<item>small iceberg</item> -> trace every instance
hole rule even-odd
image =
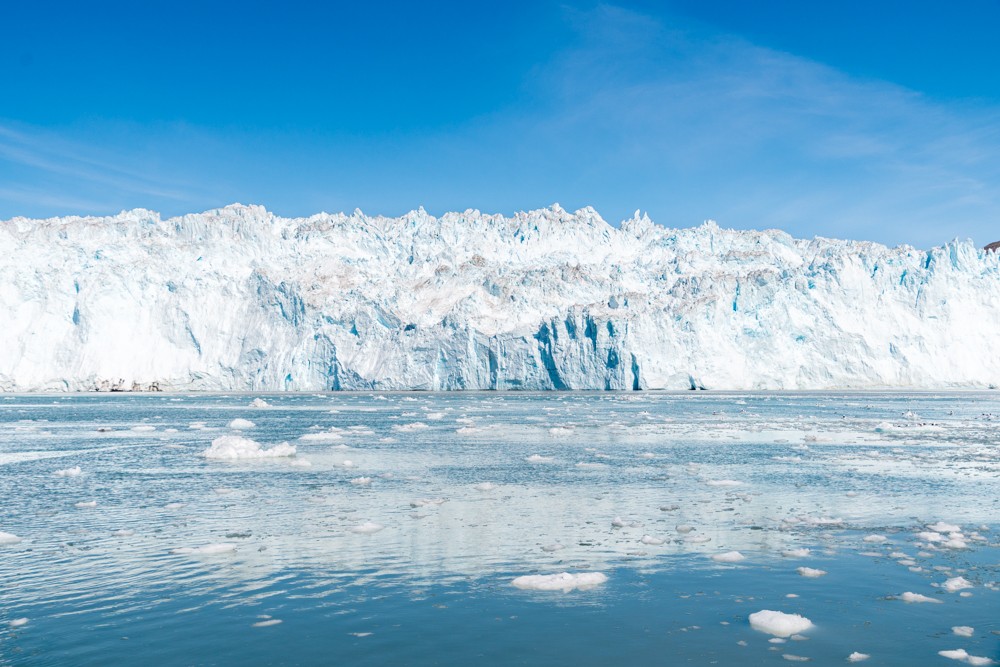
[[[797,614],[788,614],[780,611],[762,610],[749,615],[749,621],[752,628],[758,631],[784,638],[799,634],[812,628],[813,624],[809,619]]]
[[[76,466],[69,468],[55,471],[53,476],[60,477],[75,477],[81,475],[82,473],[80,466]]]
[[[515,578],[511,581],[512,585],[522,590],[555,591],[569,592],[573,590],[587,590],[607,582],[607,576],[599,572],[592,572],[572,574],[567,572],[557,574],[545,575],[526,575]]]
[[[222,436],[213,440],[211,446],[200,454],[207,459],[224,460],[258,459],[295,456],[296,448],[284,442],[269,449],[263,449],[260,444],[253,440],[239,436]]]
[[[738,551],[730,551],[721,554],[717,554],[710,556],[713,561],[724,563],[737,563],[746,559],[746,557]]]
[[[240,418],[236,418],[228,423],[228,428],[235,430],[247,430],[252,429],[257,425],[253,422],[245,419]]]

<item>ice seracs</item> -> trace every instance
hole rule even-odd
[[[169,220],[141,208],[102,218],[13,219],[0,226],[0,284],[7,286],[0,309],[0,349],[32,349],[35,363],[21,363],[19,354],[0,357],[0,391],[86,390],[153,385],[169,390],[568,389],[812,389],[854,387],[987,387],[1000,376],[1000,361],[988,332],[1000,330],[998,257],[963,241],[928,250],[828,239],[795,239],[780,231],[735,231],[710,223],[678,230],[630,220],[615,228],[588,207],[572,213],[554,207],[505,217],[466,210],[434,217],[421,210],[395,218],[323,213],[304,218],[283,218],[256,206],[233,205]],[[551,436],[572,435],[576,429],[550,423]],[[896,417],[917,428],[916,416]]]

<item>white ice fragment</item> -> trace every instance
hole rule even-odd
[[[731,551],[720,554],[711,555],[713,561],[725,563],[735,563],[740,562],[746,559],[746,557],[738,551]]]
[[[796,548],[783,551],[782,555],[787,558],[799,558],[808,557],[810,554],[810,549],[806,548]]]
[[[942,585],[942,588],[948,592],[956,592],[963,589],[974,588],[973,584],[962,576],[957,576],[946,580]]]
[[[131,428],[132,432],[151,432],[156,430],[156,427],[151,425],[138,425]]]
[[[660,545],[664,544],[666,540],[661,538],[657,538],[649,535],[643,535],[640,540],[643,544],[650,545]]]
[[[271,406],[263,399],[258,397],[254,399],[249,403],[249,407],[254,408],[267,408]]]
[[[269,627],[280,624],[284,621],[278,619],[273,619],[273,618],[256,622],[252,624],[252,627]]]
[[[938,521],[937,523],[927,525],[927,528],[932,531],[939,533],[954,533],[961,532],[961,527],[958,525],[946,523],[942,521]]]
[[[974,628],[970,626],[953,626],[951,629],[954,634],[963,637],[972,637],[974,634]]]
[[[750,626],[755,630],[779,637],[786,637],[804,632],[812,628],[813,624],[809,619],[797,614],[788,614],[780,611],[762,610],[749,615]]]
[[[868,654],[857,652],[852,652],[847,658],[847,662],[859,662],[867,660],[872,656]]]
[[[573,429],[565,427],[553,427],[548,430],[550,435],[557,436],[568,436],[573,434]]]
[[[13,628],[21,627],[27,624],[30,620],[26,617],[20,617],[22,618],[13,619],[9,622],[9,626]]]
[[[524,459],[530,463],[548,463],[554,461],[554,457],[534,454]]]
[[[97,500],[92,500],[90,501],[82,501],[75,503],[74,507],[84,509],[89,508],[93,508],[97,506]]]
[[[118,529],[120,530],[113,531],[112,534],[113,537],[129,537],[135,535],[135,530],[131,529]]]
[[[174,510],[182,508],[186,506],[186,503],[180,502],[172,502],[165,505],[164,508],[168,510]]]
[[[808,657],[791,654],[782,654],[782,658],[788,661],[800,662],[811,661],[812,659]]]
[[[373,534],[384,529],[384,526],[373,522],[368,521],[350,528],[350,531],[359,534]]]
[[[81,475],[82,473],[80,466],[76,466],[69,468],[55,471],[54,475],[58,477],[75,477]]]
[[[724,488],[728,488],[742,486],[743,482],[734,480],[725,479],[721,480],[706,480],[704,483],[708,486],[713,487]]]
[[[170,553],[180,555],[208,555],[206,556],[225,554],[236,551],[236,545],[232,543],[214,543],[199,547],[181,547],[173,549]]]
[[[421,422],[415,422],[406,424],[394,426],[393,429],[394,431],[403,432],[411,432],[426,429],[430,427],[426,424]]]
[[[542,550],[546,552],[553,552],[561,550],[565,548],[565,546],[559,543],[555,543],[547,545],[542,547]]]
[[[11,533],[0,531],[0,545],[8,545],[20,543],[23,540],[20,537]]]
[[[253,428],[256,426],[254,422],[244,419],[240,418],[236,418],[229,422],[228,428],[236,430],[248,430]]]
[[[497,488],[497,485],[491,482],[481,482],[483,483],[476,484],[473,488],[476,490],[485,492],[493,490]]]
[[[545,575],[523,575],[512,580],[511,584],[519,589],[543,591],[557,591],[568,592],[576,589],[586,590],[607,582],[607,576],[599,572],[589,572],[573,574],[566,572],[557,574]]]
[[[200,454],[207,459],[224,460],[258,459],[295,456],[296,448],[286,443],[281,443],[269,449],[263,449],[260,444],[253,440],[239,436],[222,436],[213,440],[212,445]]]
[[[322,432],[308,433],[299,437],[299,440],[307,442],[330,442],[340,440],[344,437],[340,433],[331,430]]]
[[[371,484],[373,478],[362,476],[349,480],[352,485],[366,486]]]
[[[685,534],[691,533],[694,529],[694,527],[689,525],[684,524],[676,525],[676,530],[678,533]]]
[[[881,544],[887,542],[888,538],[883,535],[875,534],[871,534],[864,537],[863,541],[867,543]]]
[[[827,574],[827,572],[823,570],[806,567],[798,567],[797,570],[798,574],[804,577],[811,578],[816,578],[821,577]]]
[[[942,603],[942,600],[929,597],[924,595],[911,592],[905,592],[899,596],[899,599],[907,603]]]

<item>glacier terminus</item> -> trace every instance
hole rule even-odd
[[[781,231],[728,231],[711,222],[690,229],[668,229],[638,214],[615,228],[590,207],[571,213],[557,206],[506,217],[470,211],[433,217],[421,209],[398,218],[321,214],[291,220],[258,206],[235,205],[167,220],[143,208],[108,217],[16,218],[0,224],[0,389],[5,391],[176,390],[610,390],[908,388],[987,388],[1000,384],[1000,355],[995,354],[1000,322],[1000,257],[960,240],[929,250],[829,239],[798,240]]]

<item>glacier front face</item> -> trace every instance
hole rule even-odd
[[[556,206],[507,218],[471,211],[434,218],[421,210],[396,218],[320,214],[299,220],[277,217],[258,206],[236,206],[165,220],[149,210],[135,210],[104,218],[13,219],[0,225],[0,389],[10,391],[142,388],[226,390],[491,389],[807,389],[889,387],[986,387],[1000,383],[1000,259],[961,241],[928,251],[863,242],[794,239],[781,231],[727,231],[710,222],[693,229],[666,229],[638,216],[614,229],[589,208],[571,214]]]

